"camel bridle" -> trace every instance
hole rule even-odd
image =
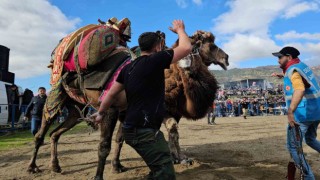
[[[192,52],[185,57],[178,61],[178,64],[180,68],[186,69],[190,69],[190,68],[195,57],[196,56],[200,56],[199,49],[197,48],[193,48]]]

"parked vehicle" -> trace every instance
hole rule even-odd
[[[16,86],[16,92],[18,92],[14,95],[16,99],[14,102],[12,102],[10,101],[11,95],[9,95],[11,90],[11,87],[13,84],[2,81],[0,81],[0,125],[5,125],[10,124],[12,119],[9,118],[14,118],[15,123],[16,122],[20,120],[19,119],[21,114],[21,107],[23,106],[24,92],[22,88],[18,86]]]

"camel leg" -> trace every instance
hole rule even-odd
[[[120,173],[126,171],[126,169],[120,162],[120,154],[124,141],[122,130],[123,123],[125,118],[125,111],[119,113],[119,120],[120,122],[118,130],[116,135],[115,144],[114,157],[112,159],[112,172],[115,173]]]
[[[166,128],[168,132],[169,141],[168,139],[169,148],[171,152],[172,157],[174,161],[174,163],[178,163],[180,162],[180,158],[179,153],[180,149],[179,145],[178,148],[176,145],[179,139],[178,129],[178,125],[176,121],[172,118],[167,118],[169,119],[165,119],[164,122]]]
[[[169,148],[171,152],[174,162],[175,163],[180,163],[183,161],[185,161],[191,164],[186,156],[187,155],[182,154],[181,151],[179,143],[178,122],[173,118],[167,118],[169,119],[165,119],[164,122],[166,128],[169,134],[168,136],[169,138]]]
[[[44,140],[46,134],[49,129],[49,128],[52,123],[52,121],[50,120],[47,121],[45,118],[42,118],[42,122],[40,130],[37,132],[34,138],[34,143],[35,143],[32,156],[30,161],[28,167],[27,171],[31,173],[35,173],[40,172],[40,169],[37,167],[36,162],[38,151],[41,145],[43,144]]]
[[[59,173],[61,172],[61,168],[59,164],[57,148],[59,139],[62,134],[67,131],[73,127],[77,124],[81,122],[82,121],[78,121],[78,118],[80,118],[80,115],[78,111],[71,105],[68,108],[69,114],[66,120],[62,124],[52,131],[50,136],[51,148],[51,168],[53,172],[57,172]]]
[[[100,127],[101,131],[100,138],[100,143],[98,149],[98,165],[95,178],[93,179],[97,180],[101,180],[103,179],[103,175],[106,159],[109,154],[111,150],[111,145],[112,137],[115,126],[117,122],[118,116],[118,110],[114,108],[110,108],[112,109],[109,109],[107,114],[103,121],[101,122]]]

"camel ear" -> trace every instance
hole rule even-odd
[[[192,36],[195,37],[199,34],[199,30],[195,31],[197,32],[194,32]]]
[[[215,36],[210,32],[206,32],[205,35],[205,37],[209,39],[214,43],[215,40]]]
[[[204,34],[206,32],[202,30],[197,30],[197,33],[200,34]]]

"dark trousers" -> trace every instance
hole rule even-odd
[[[167,143],[162,132],[159,130],[148,128],[135,129],[137,128],[129,129],[123,128],[124,139],[126,143],[136,150],[136,151],[143,159],[151,170],[148,179],[161,180],[175,180],[175,173],[172,160],[171,154]]]

